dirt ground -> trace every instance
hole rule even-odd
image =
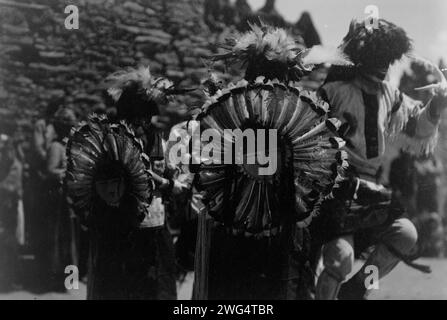
[[[447,259],[420,259],[418,262],[430,265],[432,269],[432,274],[425,274],[411,268],[401,263],[398,266],[392,273],[380,281],[379,288],[371,294],[370,299],[375,300],[381,299],[388,300],[401,300],[405,299],[416,300],[434,299],[437,300],[447,300]],[[86,285],[80,284],[79,290],[72,290],[65,294],[55,293],[48,293],[40,295],[36,295],[25,291],[18,291],[0,294],[0,300],[12,300],[16,299],[33,300],[83,300],[86,296]],[[186,277],[184,284],[178,286],[178,295],[179,299],[186,300],[190,299],[191,295],[193,279],[192,273]]]
[[[432,274],[425,274],[417,270],[411,268],[401,263],[397,266],[395,270],[379,282],[379,290],[375,291],[371,294],[370,299],[395,300],[447,300],[447,259],[421,259],[417,261],[431,266],[432,270]]]

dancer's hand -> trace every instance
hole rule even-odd
[[[182,194],[184,192],[188,190],[188,184],[180,182],[180,181],[176,179],[175,178],[174,183],[172,190],[173,194],[176,195]]]

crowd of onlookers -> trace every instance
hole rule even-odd
[[[79,247],[73,236],[79,225],[69,210],[63,189],[63,183],[66,167],[66,144],[71,129],[78,121],[73,109],[62,107],[58,102],[49,104],[44,115],[34,123],[33,131],[25,142],[2,133],[1,140],[0,213],[0,285],[2,290],[9,290],[20,284],[39,291],[57,291],[64,290],[62,278],[65,266],[77,262]]]

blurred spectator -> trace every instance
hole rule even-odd
[[[49,278],[44,280],[50,286],[46,289],[58,291],[64,291],[64,270],[67,265],[73,264],[72,250],[74,249],[73,238],[73,227],[66,200],[64,194],[62,186],[66,170],[66,145],[71,128],[76,124],[76,118],[73,111],[66,108],[62,108],[55,113],[54,117],[53,124],[56,135],[55,139],[50,142],[47,152],[46,167],[47,181],[47,185],[46,189],[48,193],[45,198],[41,200],[45,205],[45,209],[38,218],[41,222],[39,232],[43,239],[43,241],[40,252],[43,271]]]
[[[0,137],[0,226],[0,291],[6,291],[11,290],[15,281],[18,258],[18,241],[16,232],[17,230],[19,200],[22,194],[22,167],[20,162],[17,158],[13,143],[7,135],[1,134]]]
[[[413,217],[417,215],[415,193],[416,195],[416,188],[414,164],[415,157],[404,151],[400,150],[399,156],[394,159],[391,163],[389,175],[389,182],[394,194],[399,200],[404,207],[410,217]]]
[[[26,225],[26,243],[31,251],[35,256],[36,265],[29,268],[36,270],[37,274],[42,274],[46,268],[42,261],[42,255],[45,255],[47,250],[45,240],[46,235],[41,231],[45,229],[47,224],[44,218],[46,207],[45,209],[46,190],[45,183],[47,174],[46,169],[46,161],[48,148],[51,142],[55,139],[56,135],[53,124],[51,122],[56,112],[60,106],[59,101],[53,101],[47,105],[45,112],[41,118],[36,121],[32,132],[30,148],[26,158],[27,170],[24,176],[24,192],[23,201]],[[31,282],[40,281],[38,277],[28,277]],[[31,284],[39,286],[36,282]],[[24,279],[25,282],[29,281]]]
[[[420,246],[421,253],[425,256],[442,256],[444,251],[443,234],[443,227],[441,215],[439,213],[439,195],[440,179],[443,172],[443,168],[441,162],[433,155],[423,159],[419,159],[415,161],[416,187],[417,185],[416,201],[418,216],[414,218],[414,222],[419,230]]]
[[[402,204],[406,207],[409,214],[418,230],[419,238],[417,246],[418,252],[424,256],[441,256],[444,245],[443,225],[442,221],[444,208],[439,203],[443,201],[440,196],[441,180],[443,173],[442,162],[445,161],[445,150],[444,145],[446,130],[444,125],[445,121],[441,121],[439,132],[440,136],[438,142],[438,147],[435,155],[428,156],[427,158],[416,158],[408,154],[401,152],[400,156],[393,162],[390,173],[390,183],[393,175],[397,189],[400,193]],[[413,89],[435,83],[437,80],[428,66],[417,60],[411,60],[408,69],[402,74],[399,85],[400,90],[414,99],[427,103],[432,97],[431,93],[427,91],[418,91]],[[442,68],[442,61],[439,66]]]
[[[401,151],[399,156],[392,162],[390,172],[390,184],[401,203],[406,209],[408,214],[418,231],[417,253],[423,256],[443,256],[443,231],[442,218],[439,212],[439,196],[440,178],[443,172],[442,163],[433,155],[422,158],[417,158],[407,153]]]
[[[51,142],[56,136],[54,128],[51,121],[60,106],[58,101],[54,101],[47,106],[44,116],[36,121],[34,128],[33,137],[33,145],[36,155],[41,161],[45,161],[48,147]]]

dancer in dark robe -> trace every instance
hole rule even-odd
[[[239,62],[246,67],[243,81],[220,88],[216,86],[209,91],[209,98],[198,117],[202,129],[214,129],[221,142],[212,141],[218,154],[223,154],[216,161],[202,158],[198,186],[204,193],[203,201],[206,207],[199,215],[198,239],[196,256],[195,296],[200,299],[285,299],[310,298],[309,290],[312,286],[312,272],[308,261],[310,240],[308,226],[318,211],[318,203],[331,192],[339,170],[344,166],[344,155],[337,149],[344,143],[336,137],[337,120],[327,118],[328,105],[316,97],[314,93],[302,90],[293,84],[312,69],[312,65],[325,62],[329,58],[340,63],[349,63],[335,51],[330,53],[324,49],[325,57],[312,50],[303,54],[295,41],[285,30],[263,25],[259,26],[253,25],[248,32],[228,41],[225,53],[215,58]],[[233,155],[245,138],[235,133],[227,139],[224,129],[240,129],[265,130],[264,143],[250,140],[242,149],[242,154]],[[276,165],[275,170],[266,172],[267,164],[260,164],[259,158],[253,163],[246,159],[256,154],[258,158],[266,150]],[[265,139],[273,131],[278,135],[266,145]],[[224,155],[232,154],[231,164],[225,161]]]
[[[182,188],[178,181],[165,175],[164,144],[160,128],[169,129],[171,125],[182,120],[185,114],[171,103],[170,96],[176,92],[171,81],[161,78],[153,78],[148,69],[139,69],[119,72],[108,77],[109,92],[115,100],[115,106],[117,110],[117,120],[126,122],[135,132],[137,137],[142,140],[143,149],[150,157],[150,171],[155,184],[152,201],[145,203],[141,221],[131,236],[130,254],[126,266],[129,288],[128,286],[129,299],[152,299],[169,300],[177,298],[176,285],[176,269],[173,240],[167,228],[165,210],[163,200],[166,194]]]
[[[98,175],[98,181],[96,184],[98,189],[104,189],[110,200],[106,201],[100,196],[96,196],[92,210],[93,214],[88,221],[90,238],[89,253],[90,257],[89,259],[88,294],[87,299],[94,300],[127,299],[130,293],[127,290],[126,264],[125,263],[130,254],[129,249],[131,247],[130,236],[138,224],[138,218],[139,216],[137,199],[126,192],[120,200],[117,206],[113,202],[118,199],[121,187],[120,185],[125,178],[125,174],[120,167],[113,165],[101,169]]]
[[[171,120],[182,119],[176,111],[164,112],[163,106],[168,104],[169,96],[174,93],[173,85],[169,80],[153,78],[147,67],[117,72],[107,78],[108,92],[114,98],[117,115],[113,121],[106,118],[92,118],[87,125],[77,131],[71,138],[70,156],[71,160],[69,168],[71,173],[68,177],[67,186],[73,199],[73,205],[82,211],[88,208],[89,213],[87,219],[90,235],[90,254],[88,295],[89,299],[176,299],[175,267],[172,240],[166,228],[163,207],[159,193],[171,190],[176,187],[175,181],[163,177],[155,171],[156,160],[163,162],[161,141],[156,128],[164,127],[169,129]],[[102,172],[102,168],[109,168]]]
[[[136,231],[142,218],[142,206],[151,198],[152,184],[148,171],[146,161],[140,141],[136,138],[132,130],[124,124],[112,124],[107,118],[92,116],[86,124],[82,126],[71,135],[68,147],[68,170],[66,182],[70,202],[78,214],[88,213],[86,217],[81,217],[88,228],[89,234],[89,256],[87,298],[98,300],[107,299],[126,299],[130,296],[129,287],[129,276],[126,264],[131,257],[131,243],[132,233]]]

